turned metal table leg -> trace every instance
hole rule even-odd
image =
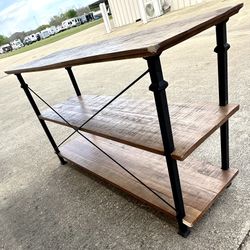
[[[39,121],[43,128],[45,132],[59,159],[62,165],[66,164],[67,163],[59,154],[60,152],[49,130],[44,120],[42,120],[39,118],[40,114],[40,112],[29,90],[28,85],[29,84],[26,84],[21,74],[16,74],[17,77],[21,85],[21,89],[22,87],[31,105],[39,120]]]
[[[66,67],[68,68],[64,68],[66,69],[68,73],[74,88],[77,96],[81,96],[81,93],[77,83],[71,67]]]
[[[168,169],[169,175],[173,196],[176,212],[176,216],[179,226],[179,232],[182,236],[187,237],[190,232],[188,227],[183,223],[183,219],[185,216],[185,212],[180,181],[179,176],[177,164],[176,160],[172,159],[171,154],[174,150],[174,144],[169,113],[167,99],[165,90],[168,84],[163,78],[160,60],[159,56],[152,57],[146,58],[148,65],[151,80],[152,84],[151,84],[149,89],[154,92],[154,95],[158,117],[162,138]]]
[[[217,45],[214,51],[217,53],[218,67],[218,71],[219,93],[219,104],[220,106],[224,106],[228,104],[228,60],[227,51],[230,47],[230,46],[227,42],[227,37],[226,22],[228,21],[224,21],[216,26],[216,31]],[[221,143],[221,155],[222,169],[225,170],[229,169],[229,126],[228,121],[222,125],[220,129]]]

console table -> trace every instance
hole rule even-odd
[[[117,187],[176,219],[179,227],[179,233],[185,237],[189,234],[191,228],[210,207],[221,192],[230,185],[231,181],[239,173],[237,169],[229,168],[229,139],[228,120],[239,108],[239,104],[228,104],[228,87],[227,52],[230,46],[227,42],[226,29],[226,24],[230,17],[239,12],[243,5],[242,3],[232,7],[228,7],[187,19],[183,18],[173,23],[150,30],[142,31],[124,36],[58,52],[7,71],[6,74],[15,74],[19,81],[61,163],[72,162],[80,166],[89,172],[107,181]],[[168,82],[163,79],[160,57],[161,53],[171,47],[176,45],[213,26],[216,28],[217,45],[215,49],[218,61],[219,104],[188,104],[168,105],[166,94]],[[72,66],[133,58],[141,58],[148,64],[148,69],[124,89],[114,97],[106,96],[82,96],[72,70]],[[59,69],[65,67],[72,82],[76,95],[63,102],[52,107],[29,86],[23,78],[22,73]],[[221,148],[221,168],[190,159],[189,155],[218,128],[220,128]],[[148,73],[152,82],[148,89],[153,92],[152,101],[136,100],[131,100],[120,97],[126,90],[130,88]],[[74,130],[60,145],[56,144],[47,126],[46,120],[70,127]],[[35,101],[37,97],[50,108],[41,113]],[[77,139],[69,140],[74,133],[80,134]]]

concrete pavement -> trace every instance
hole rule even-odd
[[[250,249],[249,241],[250,217],[249,177],[250,165],[249,161],[250,131],[249,119],[250,115],[249,99],[250,93],[250,0],[246,0],[244,9],[228,23],[230,49],[229,56],[230,102],[241,104],[241,109],[230,121],[230,156],[231,166],[238,168],[240,172],[230,188],[226,190],[200,222],[195,225],[189,238],[185,239],[177,235],[176,224],[161,214],[112,187],[68,165],[60,166],[56,157],[14,76],[5,76],[3,71],[9,67],[29,61],[62,49],[113,37],[142,29],[154,27],[168,21],[166,15],[145,25],[138,23],[115,30],[110,34],[105,34],[104,26],[100,25],[57,42],[22,54],[0,60],[0,119],[1,123],[0,146],[0,248],[8,250],[31,249],[164,249]],[[165,79],[170,83],[167,91],[170,102],[218,102],[216,56],[213,52],[215,45],[214,29],[211,29],[163,53],[162,58]],[[97,94],[114,95],[146,68],[145,60],[134,59],[75,67],[74,70],[83,94]],[[57,103],[74,94],[72,86],[64,69],[45,72],[25,74],[24,77],[31,87],[53,104]],[[219,166],[220,162],[219,135],[218,131],[193,153],[193,156]],[[126,94],[132,98],[152,98],[152,93],[148,91],[149,78],[144,78]],[[49,127],[53,132],[57,141],[61,141],[71,130],[64,127],[49,123]],[[204,4],[207,10],[215,6],[228,5],[239,1],[215,1]],[[178,12],[171,14],[173,18],[178,18]],[[112,73],[115,67],[116,74]],[[192,11],[186,10],[187,14]]]

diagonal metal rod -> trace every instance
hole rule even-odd
[[[62,119],[68,124],[68,126],[75,130],[75,132],[76,132],[91,144],[99,150],[106,156],[114,162],[125,171],[134,178],[142,185],[146,188],[156,196],[167,205],[173,209],[175,211],[177,210],[169,203],[152,189],[148,186],[142,181],[132,173],[123,166],[111,156],[98,146],[89,139],[79,131],[72,126],[65,118],[61,115],[50,105],[34,91],[29,87],[28,87],[31,92],[36,96],[52,110]]]
[[[59,147],[63,144],[79,130],[91,120],[98,114],[103,110],[115,100],[126,91],[142,78],[150,71],[148,70],[145,71],[145,72],[136,79],[124,89],[118,94],[113,98],[99,110],[88,119],[79,127],[73,132],[63,141],[57,146]]]

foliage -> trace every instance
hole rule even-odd
[[[77,11],[77,16],[81,16],[85,14],[88,14],[90,12],[90,8],[87,6],[88,7],[83,7],[79,8],[75,11]]]
[[[0,46],[5,44],[9,42],[9,39],[6,37],[2,35],[0,35]]]
[[[23,31],[21,32],[17,32],[11,35],[9,38],[10,41],[15,41],[13,40],[19,39],[23,40],[26,35],[27,34]]]
[[[62,14],[58,15],[54,15],[50,20],[49,25],[52,26],[56,26],[61,25],[62,22],[66,19],[67,19],[67,18],[63,12]]]
[[[66,17],[68,18],[72,18],[77,16],[77,14],[76,10],[72,9],[68,10],[65,14]]]
[[[35,29],[33,33],[40,32],[45,29],[51,26],[47,24],[46,24],[39,26],[36,30]],[[32,33],[31,32],[31,34],[32,34]]]

